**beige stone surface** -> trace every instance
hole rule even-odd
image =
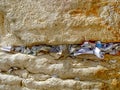
[[[8,53],[0,52],[0,71],[1,69],[0,78],[0,90],[10,88],[10,90],[16,90],[17,87],[18,89],[19,90],[56,90],[57,87],[57,90],[83,90],[87,89],[94,90],[119,90],[120,88],[120,57],[118,56],[112,56],[108,55],[104,60],[104,61],[97,59],[86,59],[84,58],[85,56],[82,56],[75,59],[69,58],[69,57],[65,59],[60,60],[55,60],[54,57],[53,57],[48,54],[47,54],[40,56],[34,56],[22,54],[18,53],[19,54],[12,54]],[[11,67],[17,67],[18,69],[11,70]],[[88,58],[89,56],[89,55],[87,56]]]
[[[79,44],[86,40],[94,41],[99,40],[103,42],[120,42],[120,0],[0,0],[0,46],[19,45],[25,45],[30,46],[40,44],[49,44],[53,45],[60,44]],[[57,57],[52,56],[48,54],[39,56],[34,56],[17,53],[18,54],[13,54],[0,51],[0,90],[120,90],[120,56],[114,56],[106,55],[104,60],[100,60],[94,56],[88,55],[82,55],[77,58],[73,59],[69,57],[61,60],[61,59],[56,60]],[[13,66],[17,69],[12,69]]]
[[[84,41],[85,40],[100,40],[104,42],[119,42],[120,38],[119,39],[120,33],[120,1],[118,0],[58,0],[11,0],[0,0],[0,24],[1,22],[0,29],[0,33],[4,33],[5,37],[2,37],[2,45],[18,45],[25,44],[23,45],[44,44],[71,44],[80,43]],[[15,37],[14,40],[10,38]],[[6,34],[10,34],[9,36]]]

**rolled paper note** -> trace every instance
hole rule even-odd
[[[50,50],[50,52],[56,53],[60,51],[60,47],[58,46],[52,46]]]
[[[100,49],[96,47],[95,46],[94,53],[98,58],[103,59],[104,59],[104,57]]]
[[[83,53],[74,53],[73,56],[77,56]]]
[[[8,46],[6,47],[1,47],[1,49],[2,51],[11,52],[12,48],[12,46]]]
[[[82,54],[94,54],[93,51],[94,50],[90,50],[86,48],[82,48],[84,49],[81,49],[74,53],[74,57],[75,56]]]

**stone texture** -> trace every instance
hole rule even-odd
[[[29,0],[14,0],[10,1],[6,0],[0,0],[0,20],[1,18],[0,24],[1,22],[0,29],[0,33],[5,33],[3,34],[7,36],[2,37],[2,45],[18,45],[25,44],[23,45],[44,44],[73,44],[77,43],[77,44],[82,42],[85,40],[99,40],[103,42],[119,42],[120,38],[119,39],[120,33],[120,5],[120,1],[118,0],[66,0],[33,0],[35,1]],[[7,35],[10,34],[9,36]]]
[[[47,54],[40,56],[33,56],[29,55],[21,54],[20,53],[11,55],[12,54],[0,52],[0,69],[1,71],[0,76],[1,86],[0,84],[0,89],[4,88],[6,90],[9,86],[10,90],[15,90],[15,87],[21,90],[23,89],[28,90],[34,89],[37,90],[56,90],[57,87],[57,90],[72,90],[89,89],[94,90],[92,89],[99,90],[119,90],[120,86],[120,80],[119,82],[120,76],[120,57],[118,56],[113,56],[107,55],[103,62],[102,60],[96,59],[86,59],[84,58],[85,56],[82,56],[75,59],[69,58],[69,57],[65,59],[60,60],[55,60],[54,57],[53,57],[48,54]],[[12,67],[16,67],[19,68],[10,72],[9,73],[9,69]],[[116,60],[116,62],[112,63],[111,64],[111,60]],[[77,77],[79,80],[74,79]],[[85,57],[89,57],[89,55],[88,55]],[[57,76],[57,77],[55,76],[56,74]],[[54,75],[55,77],[52,76]]]
[[[15,46],[20,45],[22,46],[25,45],[29,46],[41,44],[49,44],[53,45],[64,44],[79,44],[86,40],[90,40],[92,41],[99,40],[103,42],[120,42],[120,0],[0,0],[0,46],[7,46],[11,45]],[[17,53],[17,54],[6,53],[0,51],[0,90],[60,90],[120,90],[120,56],[114,56],[106,55],[104,60],[100,60],[92,55],[82,55],[77,58],[73,59],[69,57],[67,58],[55,60],[58,56],[47,54],[38,56],[34,56]],[[16,67],[19,68],[15,70],[11,70],[12,67]]]

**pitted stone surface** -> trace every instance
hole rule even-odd
[[[90,58],[91,59],[82,59],[86,56],[82,56],[75,59],[69,58],[69,57],[65,59],[60,60],[55,60],[54,57],[53,57],[48,54],[40,56],[36,56],[21,54],[20,53],[11,55],[12,54],[0,52],[0,58],[1,56],[0,63],[0,71],[1,69],[0,78],[1,84],[0,88],[2,88],[2,87],[6,88],[10,87],[10,89],[15,88],[13,87],[20,88],[25,88],[29,90],[33,89],[44,90],[44,89],[49,90],[56,90],[56,88],[59,90],[71,90],[90,89],[107,89],[112,90],[119,89],[120,87],[120,80],[119,82],[120,76],[120,71],[119,73],[120,67],[120,60],[119,56],[111,56],[109,55],[105,57],[108,57],[104,59],[104,61],[98,60],[100,59],[95,59],[93,55],[94,60]],[[116,60],[116,62],[112,63],[111,62],[110,64],[111,60]],[[12,68],[15,68],[10,72],[8,71]],[[87,55],[86,57],[93,57],[88,55]],[[9,86],[10,84],[11,86],[11,87]]]
[[[106,42],[104,43],[111,42],[120,42],[120,0],[0,0],[0,46],[30,46],[42,44],[57,45],[64,44],[62,45],[69,44],[79,44],[86,40],[97,41]],[[69,57],[65,59],[61,59],[55,60],[58,56],[48,54],[44,55],[36,56],[22,54],[20,53],[14,54],[2,52],[0,50],[0,90],[60,90],[120,90],[120,56],[114,56],[106,55],[104,60],[100,60],[94,56],[88,55],[82,55],[77,58],[73,59]]]
[[[18,45],[25,44],[23,45],[44,44],[71,44],[80,43],[85,40],[99,40],[103,42],[119,42],[120,38],[119,39],[120,33],[120,26],[119,28],[120,20],[120,12],[119,14],[120,6],[120,1],[118,0],[93,0],[95,1],[89,0],[58,0],[33,0],[35,1],[27,0],[22,1],[16,0],[9,1],[5,0],[1,0],[0,3],[0,19],[2,19],[0,22],[2,26],[0,30],[0,33],[5,33],[3,34],[7,36],[2,37],[2,45]],[[12,37],[16,37],[14,38],[12,40]],[[9,36],[6,34],[10,34]]]

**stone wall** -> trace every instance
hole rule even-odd
[[[4,46],[15,45],[13,46],[21,45],[25,45],[29,46],[41,44],[49,44],[53,45],[64,44],[79,44],[86,40],[94,41],[99,40],[103,42],[120,42],[120,0],[0,0],[0,46]],[[14,54],[4,52],[0,51],[0,90],[60,90],[120,90],[120,56],[114,56],[106,55],[104,60],[100,60],[92,55],[83,55],[75,59],[68,57],[64,59],[55,60],[54,55],[46,54],[38,56],[27,55],[18,53]]]
[[[4,18],[4,25],[2,31],[6,32],[6,36],[5,38],[3,37],[2,45],[11,45],[22,44],[26,45],[41,44],[74,44],[78,44],[84,41],[85,40],[100,40],[103,42],[119,42],[120,38],[119,39],[120,33],[120,25],[119,27],[120,21],[120,11],[119,13],[120,7],[120,1],[118,0],[66,0],[33,0],[35,1],[29,0],[0,0],[0,11],[3,12],[2,14]],[[15,41],[14,39],[10,40],[14,37],[15,37]],[[13,41],[12,43],[8,41]]]
[[[119,82],[120,76],[120,57],[118,56],[106,56],[105,60],[103,61],[94,58],[94,56],[88,56],[90,55],[84,56],[84,55],[78,58],[74,59],[72,59],[69,57],[65,59],[61,60],[55,60],[54,57],[48,54],[47,55],[35,56],[28,55],[17,53],[19,54],[13,54],[13,55],[0,52],[0,71],[1,69],[0,78],[0,90],[26,90],[73,90],[119,90],[120,88],[120,80]],[[91,57],[94,59],[89,59],[86,57]]]

